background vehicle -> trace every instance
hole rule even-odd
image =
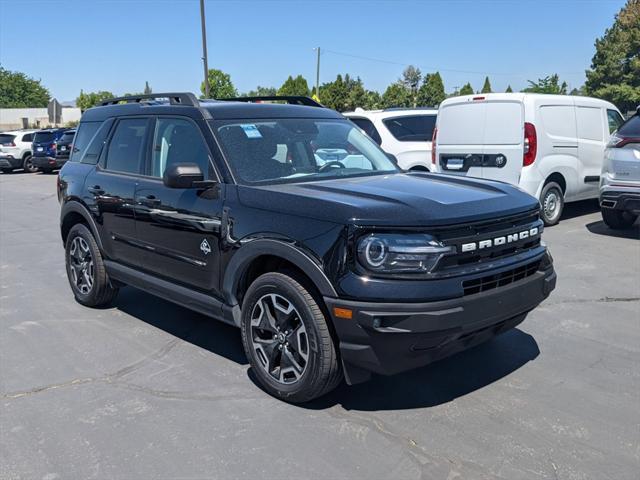
[[[600,200],[601,210],[604,222],[610,227],[616,229],[631,227],[640,215],[640,105],[636,114],[630,118],[612,135],[606,148],[600,181]]]
[[[34,130],[17,130],[0,133],[0,169],[5,173],[9,173],[16,169],[22,168],[27,172],[33,173],[37,170],[33,165],[32,160],[32,146]]]
[[[352,112],[347,112],[343,114],[367,133],[386,152],[393,155],[397,158],[400,168],[407,170],[429,171],[430,167],[431,145],[432,133],[436,123],[437,109],[433,108],[422,108],[410,109],[396,108],[367,111],[359,108]]]
[[[601,100],[586,97],[517,93],[471,95],[447,99],[440,106],[435,134],[436,145],[432,159],[434,171],[456,175],[463,175],[503,181],[516,185],[540,200],[544,224],[552,225],[558,222],[565,202],[598,197],[598,184],[606,142],[609,136],[624,120],[614,104]]]
[[[64,164],[66,160],[60,161],[56,160],[57,146],[57,142],[62,136],[67,129],[65,128],[57,128],[53,129],[47,129],[39,130],[34,133],[34,137],[32,149],[33,153],[32,162],[35,167],[45,173],[49,173]]]
[[[71,150],[73,147],[73,142],[75,134],[75,129],[71,129],[65,131],[56,144],[56,165],[62,166],[68,159],[70,155]]]

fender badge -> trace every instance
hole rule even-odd
[[[200,246],[200,250],[204,253],[202,254],[207,255],[210,253],[211,253],[211,248],[207,240],[205,239],[201,242]]]

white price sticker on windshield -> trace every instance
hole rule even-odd
[[[240,125],[244,132],[248,138],[262,138],[262,136],[256,125],[252,124],[242,124],[244,125]]]

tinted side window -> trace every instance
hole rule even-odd
[[[640,137],[640,115],[635,115],[629,119],[619,128],[618,133],[623,136],[630,137]]]
[[[70,161],[75,162],[80,161],[84,152],[84,151],[100,125],[100,122],[84,122],[79,125],[73,146],[73,149],[70,155]]]
[[[372,139],[379,145],[382,143],[381,137],[374,125],[369,119],[365,118],[349,118],[354,123],[368,135]]]
[[[100,126],[97,131],[84,150],[84,154],[78,157],[81,163],[90,164],[94,165],[98,163],[100,155],[109,133],[114,122],[112,118],[107,120],[100,125],[100,122],[95,124]],[[77,135],[75,141],[77,144]]]
[[[149,121],[145,118],[121,119],[116,126],[115,131],[110,141],[107,152],[105,169],[111,171],[137,174],[141,173],[141,168],[144,157],[144,150]]]
[[[0,145],[3,145],[7,146],[11,145],[14,141],[15,137],[15,135],[7,134],[0,134]]]
[[[399,141],[431,141],[436,121],[436,115],[419,115],[417,116],[406,116],[386,119],[382,121],[395,138]]]
[[[32,142],[33,140],[33,133],[29,134],[25,134],[22,138],[22,141],[25,142]]]
[[[609,129],[609,133],[613,133],[615,131],[624,123],[624,119],[622,117],[617,111],[607,109],[607,116]]]
[[[197,125],[185,119],[175,118],[159,118],[156,123],[152,147],[152,160],[149,175],[161,178],[167,166],[177,163],[194,163],[199,165],[206,179],[210,177],[210,163],[208,149]]]

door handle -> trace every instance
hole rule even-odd
[[[146,196],[141,196],[136,199],[136,200],[139,204],[144,205],[148,207],[152,207],[159,206],[162,202],[153,195],[148,195]]]
[[[96,195],[101,195],[105,193],[105,192],[99,185],[95,185],[93,186],[88,188],[88,191]]]

